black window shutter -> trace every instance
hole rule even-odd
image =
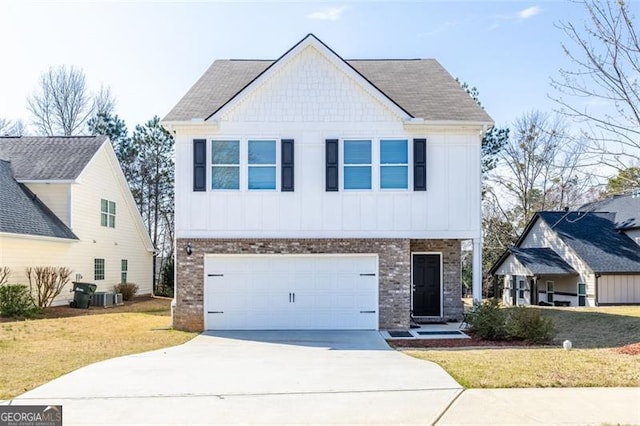
[[[414,139],[413,142],[414,148],[413,152],[414,164],[414,191],[426,191],[426,139]]]
[[[206,191],[206,139],[193,139],[193,191]]]
[[[339,189],[339,142],[337,139],[326,139],[326,192],[337,192]]]
[[[281,192],[294,192],[294,139],[283,139],[281,142]]]

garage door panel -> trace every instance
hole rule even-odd
[[[239,255],[235,256],[207,256],[205,260],[205,301],[207,312],[224,312],[212,314],[205,313],[206,329],[377,329],[378,313],[378,295],[377,256],[327,255]],[[223,275],[214,277],[207,277],[211,273]],[[376,276],[361,276],[362,273]]]

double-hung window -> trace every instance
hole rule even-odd
[[[408,189],[408,140],[380,140],[380,189]]]
[[[115,224],[116,206],[115,202],[104,199],[101,199],[101,226],[115,228]]]
[[[240,187],[240,141],[212,141],[212,177],[211,184],[213,190],[238,190]]]
[[[578,298],[578,306],[586,306],[587,293],[586,288],[586,283],[582,282],[578,282],[578,293],[577,291]]]
[[[95,258],[94,261],[94,280],[104,280],[105,278],[105,259],[101,258]]]
[[[343,142],[344,146],[344,190],[355,189],[361,190],[364,189],[372,189],[372,144],[370,140],[346,140]]]
[[[121,283],[127,283],[128,265],[128,260],[126,259],[121,259]]]
[[[276,140],[248,140],[248,190],[276,190]]]

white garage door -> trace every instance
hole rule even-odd
[[[378,255],[206,255],[205,260],[205,326],[207,330],[276,329],[378,329]]]

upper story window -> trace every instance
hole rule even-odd
[[[272,140],[267,141],[263,140],[248,140],[248,190],[276,190],[276,142]]]
[[[101,199],[101,226],[115,228],[115,224],[116,206],[115,202],[104,199]]]
[[[217,190],[238,190],[240,187],[240,141],[212,141],[212,189]]]
[[[408,189],[408,140],[380,140],[380,189]]]
[[[372,145],[370,140],[344,140],[344,189],[372,189],[372,154],[371,147]]]

